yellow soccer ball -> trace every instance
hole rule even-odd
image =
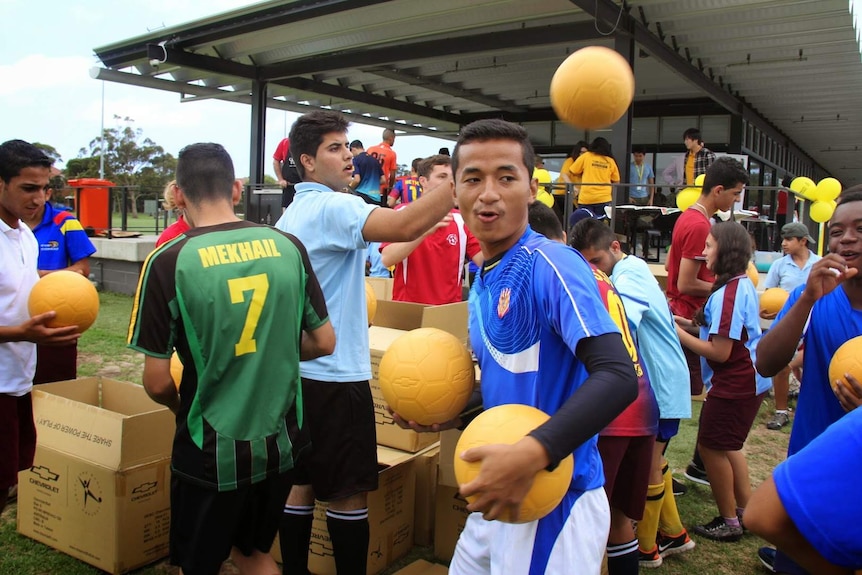
[[[468,449],[490,444],[515,444],[532,431],[547,421],[550,417],[540,410],[530,406],[518,404],[507,404],[491,408],[483,412],[470,423],[461,435],[456,447],[454,466],[455,476],[459,485],[473,481],[479,474],[481,462],[465,462],[459,455]],[[508,512],[498,520],[510,523],[524,523],[540,519],[549,513],[561,502],[567,491],[572,479],[574,459],[570,454],[552,471],[541,470],[537,473],[531,488],[522,503],[518,517],[512,517]],[[467,497],[468,502],[474,502],[478,496]]]
[[[457,337],[440,329],[432,328],[420,328],[408,332],[395,340],[386,351],[380,361],[378,376],[382,394],[389,406],[404,419],[426,425],[450,421],[461,413],[472,394],[475,382],[474,366],[470,353]]]
[[[78,273],[63,270],[51,273],[42,277],[34,286],[29,296],[28,307],[31,317],[53,310],[57,314],[46,325],[53,328],[77,325],[80,332],[84,332],[95,322],[99,309],[99,297],[97,291],[90,280]]]

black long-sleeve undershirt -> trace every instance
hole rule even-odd
[[[590,375],[549,420],[530,434],[544,446],[550,458],[549,470],[555,468],[561,460],[573,452],[576,448],[603,429],[637,398],[638,390],[637,378],[631,359],[619,333],[612,333],[582,339],[576,350],[576,356],[585,366]]]

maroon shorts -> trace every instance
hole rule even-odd
[[[0,394],[0,490],[6,490],[18,483],[18,472],[30,468],[33,462],[36,444],[36,428],[33,420],[32,399],[31,393],[19,397],[4,394]]]
[[[627,518],[637,520],[642,520],[646,499],[655,441],[655,436],[599,436],[598,447],[604,468],[605,480],[605,488],[611,507],[623,512]]]
[[[706,448],[721,451],[738,451],[742,449],[766,393],[754,397],[742,399],[728,399],[709,396],[702,407],[698,432],[697,443]]]
[[[77,342],[71,345],[63,346],[47,346],[37,345],[37,358],[36,371],[34,377],[34,384],[38,384],[77,379]]]

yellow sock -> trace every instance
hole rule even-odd
[[[667,535],[673,536],[680,535],[684,530],[678,511],[674,496],[673,497],[672,475],[666,462],[663,470],[664,486],[668,496],[663,499],[660,516],[659,527],[662,532]]]
[[[647,497],[642,520],[638,522],[637,536],[640,549],[646,552],[652,551],[656,544],[656,538],[663,502],[666,492],[666,488],[664,483],[648,485]]]

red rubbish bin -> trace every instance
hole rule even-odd
[[[91,228],[95,234],[107,230],[111,227],[111,215],[109,211],[109,202],[110,188],[116,186],[112,181],[95,178],[68,179],[67,185],[74,189],[75,207],[76,215],[84,229]]]

